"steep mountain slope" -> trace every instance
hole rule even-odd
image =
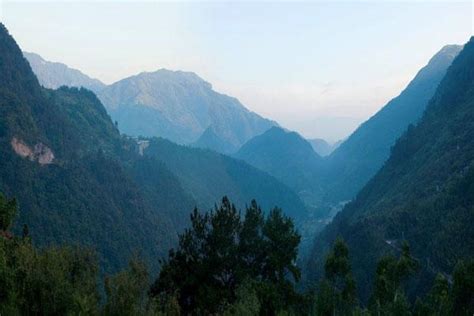
[[[305,206],[294,192],[271,176],[243,162],[209,150],[193,148],[175,144],[167,140],[159,138],[150,139],[149,145],[144,151],[144,157],[153,157],[161,161],[174,173],[178,176],[185,189],[190,192],[201,208],[206,210],[212,207],[222,196],[227,195],[241,209],[253,199],[256,199],[265,211],[276,206],[281,207],[286,214],[297,219],[302,218],[307,215]]]
[[[328,175],[325,181],[328,188],[328,194],[333,201],[350,200],[380,168],[389,156],[391,147],[407,128],[411,124],[416,123],[421,116],[428,102],[433,95],[439,83],[445,74],[447,69],[462,47],[457,45],[447,45],[434,55],[426,66],[422,68],[401,94],[393,99],[371,118],[363,124],[328,157]]]
[[[213,131],[234,151],[250,138],[263,132],[276,124],[246,109],[237,99],[215,92],[210,84],[203,80],[194,73],[161,69],[154,72],[146,72],[118,81],[99,92],[99,97],[110,112],[112,118],[118,121],[121,131],[127,134],[136,136],[140,135],[149,137],[156,136],[164,137],[176,142],[188,144],[194,142],[211,126]]]
[[[136,152],[135,143],[122,138],[101,104],[94,94],[87,90],[74,88],[62,88],[55,91],[42,88],[12,37],[8,33],[4,26],[0,25],[0,129],[0,191],[19,200],[21,204],[17,230],[24,222],[28,225],[31,234],[39,245],[68,243],[88,245],[97,250],[102,268],[109,272],[124,266],[133,252],[140,251],[153,268],[157,268],[156,258],[165,254],[170,246],[175,245],[177,232],[184,228],[183,220],[194,205],[194,200],[183,191],[177,178],[158,161],[154,161],[151,168],[141,163],[143,159]],[[148,178],[154,179],[153,187]]]
[[[339,141],[333,144],[329,144],[328,142],[323,139],[317,138],[313,139],[309,139],[307,140],[311,145],[314,151],[320,155],[321,157],[327,156],[332,153],[335,149],[337,149],[342,142],[343,141]]]
[[[42,57],[35,53],[23,52],[24,57],[27,59],[30,65],[43,87],[55,89],[61,86],[78,87],[83,87],[96,92],[105,87],[105,84],[98,80],[89,77],[78,70],[71,68],[64,64],[56,62],[45,61]]]
[[[258,168],[274,176],[294,190],[309,206],[317,205],[318,201],[316,197],[322,195],[317,179],[322,163],[322,158],[313,150],[311,145],[303,138],[298,134],[294,132],[288,132],[278,127],[273,127],[263,134],[255,137],[242,146],[240,150],[235,154],[235,157],[241,159]]]
[[[407,240],[422,269],[422,274],[417,280],[418,294],[422,293],[427,284],[427,275],[439,272],[449,274],[458,260],[466,258],[474,254],[474,40],[472,37],[453,62],[428,105],[424,116],[416,127],[410,127],[407,131],[396,143],[387,162],[362,190],[354,201],[350,203],[337,215],[332,223],[317,237],[310,266],[316,275],[321,270],[322,262],[328,246],[337,236],[342,236],[349,245],[354,270],[362,296],[367,298],[375,268],[375,261],[381,254],[398,250],[402,240]]]

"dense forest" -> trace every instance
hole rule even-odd
[[[93,250],[83,247],[71,246],[36,248],[25,224],[20,235],[11,234],[10,229],[17,213],[16,200],[0,196],[0,314],[9,315],[231,315],[471,315],[474,308],[472,296],[474,289],[474,261],[458,262],[450,280],[441,274],[437,275],[428,294],[411,305],[405,295],[406,281],[415,277],[419,270],[419,263],[410,253],[408,243],[403,245],[398,257],[391,255],[380,258],[375,273],[373,292],[367,307],[361,307],[356,293],[357,285],[352,274],[348,248],[342,239],[337,239],[325,259],[324,274],[317,289],[302,293],[295,288],[300,278],[300,269],[295,265],[300,237],[291,219],[276,207],[265,215],[256,202],[252,201],[243,215],[225,196],[219,206],[205,214],[195,209],[191,214],[191,226],[180,235],[178,248],[169,250],[168,258],[162,261],[162,268],[157,278],[149,274],[146,264],[136,256],[132,256],[127,267],[119,272],[100,277],[97,256]]]

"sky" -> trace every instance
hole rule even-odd
[[[193,71],[212,84],[215,90],[236,97],[249,109],[309,138],[323,138],[332,142],[345,138],[361,123],[370,117],[392,98],[397,96],[429,59],[446,44],[464,44],[473,33],[473,2],[409,1],[397,2],[373,1],[292,2],[250,1],[235,2],[223,1],[196,2],[124,1],[14,1],[0,0],[0,18],[23,50],[40,54],[45,59],[64,63],[106,83],[110,83],[138,73],[162,68]]]

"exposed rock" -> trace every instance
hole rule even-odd
[[[11,143],[12,147],[16,154],[17,154],[23,158],[30,158],[30,160],[32,160],[33,154],[33,152],[29,146],[24,143],[20,140],[19,140],[15,137],[13,137]]]
[[[35,160],[37,160],[39,164],[43,165],[52,163],[54,159],[54,155],[50,148],[45,145],[42,143],[37,143],[34,148],[34,156]]]
[[[143,156],[144,151],[148,146],[149,148],[149,141],[147,140],[139,140],[138,142],[137,140],[138,148],[138,152],[140,156]]]
[[[12,147],[16,154],[17,154],[23,158],[27,158],[32,161],[37,161],[40,165],[44,165],[53,163],[54,158],[54,154],[51,149],[47,146],[40,142],[35,145],[33,149],[21,140],[20,140],[13,136],[11,143]]]

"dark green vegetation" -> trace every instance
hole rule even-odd
[[[159,305],[147,295],[149,287],[149,278],[146,266],[137,259],[131,260],[127,268],[114,275],[108,275],[105,280],[105,300],[101,303],[99,280],[99,267],[96,253],[86,248],[65,246],[39,249],[34,246],[31,238],[28,234],[28,227],[25,226],[21,237],[15,236],[8,231],[16,212],[16,202],[12,200],[6,200],[0,193],[0,315],[160,315],[180,315],[172,312],[178,310],[173,304]]]
[[[189,223],[187,212],[197,204],[208,207],[227,193],[243,204],[255,195],[267,205],[274,203],[286,206],[295,213],[304,212],[304,206],[292,192],[273,178],[243,163],[224,157],[226,168],[219,169],[217,159],[206,159],[206,154],[196,149],[189,149],[189,154],[204,163],[213,164],[218,173],[202,172],[200,177],[192,178],[192,185],[176,175],[158,158],[174,154],[155,150],[156,157],[148,154],[142,156],[136,140],[122,136],[102,105],[93,93],[84,89],[62,87],[57,90],[49,90],[41,87],[15,42],[2,25],[0,32],[0,191],[21,201],[21,210],[18,223],[27,224],[36,244],[40,246],[70,244],[89,246],[96,250],[102,271],[113,272],[126,265],[132,253],[139,252],[154,272],[158,269],[158,261],[151,259],[163,256],[178,241],[177,236]],[[191,189],[208,186],[219,189],[216,193],[205,195]],[[194,165],[198,170],[206,171],[206,165]],[[19,232],[22,226],[15,226],[14,231]],[[247,171],[253,178],[244,176]],[[214,177],[222,176],[221,181]]]
[[[283,208],[286,214],[295,218],[304,218],[307,214],[305,206],[295,193],[269,175],[245,163],[229,157],[209,150],[192,148],[175,144],[165,139],[154,138],[149,141],[149,147],[144,150],[144,157],[152,157],[162,162],[170,170],[177,175],[184,188],[192,195],[201,209],[210,209],[224,194],[234,201],[238,207],[244,207],[251,199],[259,199],[264,209],[270,209],[276,206]]]
[[[7,200],[0,193],[0,314],[9,315],[242,315],[471,315],[474,310],[474,261],[460,262],[455,269],[452,282],[441,275],[437,276],[429,293],[410,305],[405,295],[406,281],[416,276],[419,264],[411,255],[406,243],[398,257],[388,256],[381,258],[377,266],[373,292],[368,308],[361,308],[356,296],[356,284],[352,275],[349,250],[342,240],[338,239],[326,258],[324,275],[317,290],[302,295],[294,290],[301,274],[295,263],[300,237],[291,221],[277,207],[265,215],[254,200],[242,216],[226,197],[213,211],[202,214],[195,209],[191,216],[191,227],[179,236],[179,248],[170,251],[158,278],[151,285],[146,265],[138,259],[132,259],[125,269],[100,281],[98,262],[94,252],[86,248],[64,246],[39,249],[34,247],[26,225],[20,238],[8,232],[16,213],[16,200]],[[101,298],[100,284],[104,284],[105,290]]]
[[[340,235],[345,239],[351,250],[351,260],[362,299],[366,302],[371,291],[372,272],[376,268],[377,258],[385,254],[400,251],[402,240],[407,240],[411,244],[413,256],[419,263],[420,275],[410,283],[409,298],[418,293],[425,293],[429,287],[429,282],[436,274],[449,275],[460,260],[467,260],[474,252],[473,200],[474,174],[474,39],[470,40],[452,64],[428,105],[425,113],[418,125],[410,127],[395,145],[387,162],[357,196],[334,220],[316,240],[310,267],[317,277],[324,261],[323,255],[330,244]]]
[[[213,211],[202,214],[195,209],[191,217],[191,227],[181,235],[178,249],[170,251],[169,258],[164,264],[158,278],[151,291],[153,297],[164,297],[175,294],[184,314],[223,314],[237,299],[236,294],[239,288],[247,286],[256,297],[261,314],[270,315],[298,304],[300,299],[294,289],[293,282],[299,280],[300,272],[295,263],[300,237],[294,227],[292,220],[284,215],[280,209],[272,209],[266,217],[254,200],[247,209],[243,218],[227,198],[223,198],[221,205]]]
[[[403,242],[398,256],[386,255],[378,259],[373,280],[373,290],[370,295],[370,301],[362,308],[356,294],[357,284],[353,276],[350,260],[351,255],[347,246],[343,240],[338,238],[326,257],[324,265],[324,275],[321,280],[317,292],[309,300],[312,304],[310,308],[310,315],[375,315],[379,316],[406,315],[432,316],[451,315],[471,315],[474,310],[474,261],[458,262],[453,273],[454,277],[452,281],[440,273],[429,280],[431,288],[427,294],[422,297],[417,296],[415,303],[411,303],[405,294],[410,281],[419,277],[419,263],[411,254],[407,243]]]

